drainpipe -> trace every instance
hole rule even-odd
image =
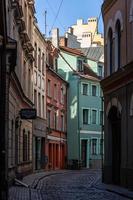
[[[82,149],[80,148],[80,119],[79,119],[79,112],[80,112],[80,109],[79,109],[79,86],[80,86],[80,78],[78,76],[77,89],[78,89],[78,92],[77,92],[77,113],[78,113],[78,142],[79,142],[79,151],[78,154],[79,154],[78,158],[79,157],[79,159],[78,159],[78,166],[80,164],[80,149]],[[79,167],[79,166],[78,167]]]
[[[101,108],[103,113],[102,118],[101,132],[102,147],[101,156],[102,164],[101,168],[102,166],[102,182],[104,182],[104,151],[103,150],[104,144],[103,140],[104,142],[104,122],[103,118],[104,114],[104,98],[102,95],[101,100]]]

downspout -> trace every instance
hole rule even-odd
[[[78,119],[78,140],[79,146],[79,150],[78,155],[79,153],[78,158],[79,156],[78,162],[78,166],[79,168],[80,160],[80,148],[81,150],[80,145],[80,124],[79,113],[80,109],[79,108],[79,99],[80,101],[79,96],[79,90],[80,86],[79,88],[80,84],[80,79],[78,76],[77,89],[78,89],[77,96],[77,105]]]

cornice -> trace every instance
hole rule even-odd
[[[104,0],[103,4],[102,5],[102,11],[103,17],[105,13],[112,7],[114,3],[116,3],[117,0]]]
[[[101,83],[102,88],[105,94],[106,93],[107,93],[111,91],[114,91],[128,84],[129,83],[133,82],[133,62],[130,63],[124,67],[120,69],[119,70],[108,77],[102,80]]]

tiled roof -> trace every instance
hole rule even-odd
[[[80,50],[72,48],[66,47],[61,46],[60,49],[60,50],[70,53],[74,55],[85,57],[84,53]]]

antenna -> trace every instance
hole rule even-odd
[[[47,37],[47,10],[45,10],[45,37]]]

